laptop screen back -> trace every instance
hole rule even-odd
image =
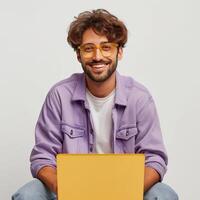
[[[57,170],[58,192],[58,200],[143,200],[144,175],[144,154],[57,154]]]

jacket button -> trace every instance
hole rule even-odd
[[[73,135],[73,130],[71,130],[70,133],[70,135]]]
[[[127,137],[129,135],[129,131],[127,129],[126,134]]]

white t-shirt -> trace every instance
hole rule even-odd
[[[111,153],[113,152],[111,142],[112,132],[111,134],[112,128],[112,110],[114,102],[115,93],[114,89],[108,96],[101,98],[95,96],[91,94],[89,90],[87,90],[86,93],[86,98],[88,102],[92,118],[92,120],[94,128],[95,144],[95,150],[93,150],[97,153]]]

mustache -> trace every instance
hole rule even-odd
[[[94,65],[98,65],[99,63],[99,65],[104,64],[109,64],[112,62],[110,61],[102,61],[104,60],[96,61],[94,60],[90,62],[85,63],[87,64],[85,65],[90,65],[90,66]]]

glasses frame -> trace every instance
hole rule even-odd
[[[101,53],[102,56],[105,57],[109,57],[110,55],[109,56],[105,56],[103,52],[104,52],[101,47],[101,45],[106,44],[110,44],[114,47],[118,48],[119,46],[119,44],[111,42],[104,42],[99,44],[87,43],[83,44],[79,46],[78,47],[78,48],[80,51],[81,54],[81,51],[84,58],[89,58],[93,57],[97,49],[99,49]],[[84,45],[88,45],[86,44],[90,44],[94,45],[95,49],[93,52],[89,52],[91,53],[91,56],[84,56],[83,50],[82,49]]]

